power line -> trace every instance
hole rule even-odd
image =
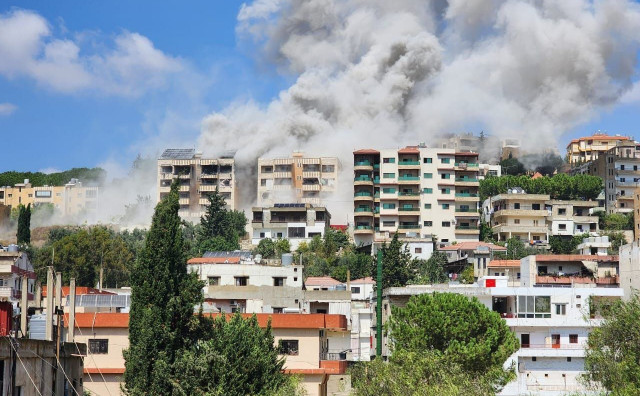
[[[37,393],[41,396],[42,396],[42,394],[29,373],[17,350],[13,344],[12,339],[11,337],[6,337],[19,360],[32,384]],[[37,353],[36,356],[38,356]]]

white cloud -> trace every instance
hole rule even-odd
[[[17,110],[17,106],[13,104],[5,102],[6,103],[0,103],[0,116],[8,116],[12,114]]]
[[[46,174],[58,173],[62,171],[58,169],[53,167],[48,167],[46,168],[40,169],[39,172]]]
[[[8,78],[26,77],[35,80],[38,84],[60,92],[68,93],[91,91],[124,96],[137,96],[149,90],[161,88],[167,84],[169,76],[186,68],[181,59],[166,54],[156,48],[148,38],[137,33],[125,31],[119,34],[113,39],[113,43],[96,46],[102,49],[97,52],[82,47],[81,34],[76,34],[74,39],[54,36],[47,20],[35,12],[23,10],[15,10],[0,15],[0,74]]]

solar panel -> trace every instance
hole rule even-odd
[[[203,258],[226,258],[235,257],[248,258],[252,255],[250,251],[243,251],[237,250],[239,251],[208,251],[203,254]]]
[[[160,158],[163,159],[192,159],[195,154],[195,149],[166,149],[163,153]]]

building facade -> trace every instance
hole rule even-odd
[[[33,300],[35,288],[35,284],[37,277],[33,267],[26,253],[17,251],[6,251],[0,250],[0,301],[5,301],[14,304],[19,302],[23,292],[28,293],[28,300]],[[22,290],[22,278],[27,277],[27,290]]]
[[[453,149],[438,149],[421,146],[411,146],[400,149],[376,150],[367,149],[354,151],[354,240],[357,245],[373,245],[388,241],[396,234],[404,242],[410,245],[414,257],[427,258],[423,251],[428,249],[436,238],[441,245],[447,245],[457,241],[477,241],[479,236],[478,185],[478,154],[470,152],[457,152]]]
[[[595,160],[602,154],[615,147],[621,142],[626,142],[630,140],[629,137],[619,135],[611,136],[601,133],[595,133],[591,136],[583,137],[577,139],[573,139],[567,146],[567,162],[572,165],[577,165]]]
[[[277,203],[284,202],[306,203],[318,206],[323,205],[323,198],[335,192],[338,182],[340,163],[337,157],[306,157],[300,152],[294,152],[292,157],[270,159],[262,158],[258,159],[257,206],[272,206]]]
[[[623,294],[616,277],[602,275],[591,263],[617,266],[617,256],[542,255],[523,258],[517,271],[521,274],[520,284],[511,285],[508,276],[484,276],[472,285],[448,284],[440,285],[415,285],[383,290],[383,323],[389,319],[392,306],[404,307],[412,295],[437,292],[450,292],[476,298],[489,309],[499,313],[520,341],[520,349],[513,354],[505,364],[515,363],[517,379],[506,386],[500,394],[506,396],[528,394],[551,395],[563,395],[568,393],[586,391],[580,381],[580,375],[584,373],[584,361],[586,341],[592,328],[601,324],[602,320],[597,311],[590,307],[592,301],[619,299]],[[383,340],[383,355],[389,355],[389,336],[385,334]],[[511,263],[500,263],[513,270]]]
[[[208,202],[207,195],[217,190],[225,200],[227,209],[232,210],[236,209],[236,193],[235,164],[232,154],[218,159],[208,158],[202,158],[201,154],[192,149],[166,149],[158,160],[158,193],[157,197],[158,203],[170,190],[171,184],[175,179],[179,179],[180,208],[179,213],[181,217],[191,220],[199,220],[204,213]]]
[[[267,238],[275,239],[284,238],[289,240],[292,252],[296,250],[301,242],[310,242],[314,236],[318,236],[323,237],[326,228],[330,226],[331,216],[325,207],[314,206],[310,204],[297,204],[276,204],[271,207],[256,207],[252,208],[251,226],[252,226],[252,245],[258,245],[261,240]]]

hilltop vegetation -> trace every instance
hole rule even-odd
[[[603,181],[600,177],[581,174],[572,176],[565,174],[557,174],[551,177],[546,176],[535,179],[525,175],[517,176],[508,175],[499,177],[489,177],[481,181],[479,191],[482,200],[495,195],[506,193],[510,188],[519,187],[529,194],[549,194],[551,199],[572,200],[592,200],[596,199],[603,189]]]
[[[40,172],[25,172],[9,171],[0,173],[0,186],[13,186],[19,183],[23,183],[25,179],[29,179],[29,181],[34,187],[47,185],[52,186],[61,186],[67,183],[73,178],[78,178],[81,182],[89,184],[101,184],[106,176],[106,171],[98,167],[93,168],[74,168],[65,171],[47,174]]]

